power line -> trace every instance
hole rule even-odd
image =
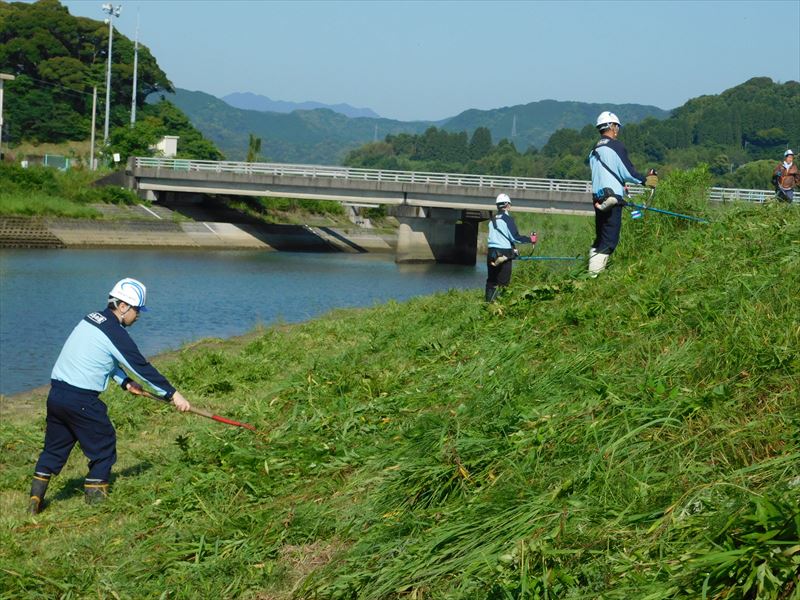
[[[55,83],[44,80],[41,80],[24,73],[18,76],[17,81],[20,81],[19,77],[24,77],[34,82],[43,84],[63,90],[69,90],[63,92],[67,94],[71,92],[77,95],[86,96],[92,97],[93,93],[86,92]]]

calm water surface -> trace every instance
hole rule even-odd
[[[131,329],[132,336],[146,356],[176,348],[188,342],[208,337],[228,337],[248,332],[259,324],[303,321],[338,307],[362,307],[457,288],[483,288],[486,265],[471,267],[443,265],[396,265],[391,257],[359,254],[319,254],[249,251],[77,250],[0,250],[0,255],[0,394],[11,394],[49,383],[49,374],[65,339],[85,313],[104,308],[107,294],[117,279],[128,276],[142,280],[148,288],[147,311]]]

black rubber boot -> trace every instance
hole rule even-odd
[[[100,503],[107,499],[109,491],[109,485],[107,481],[90,479],[86,479],[84,485],[85,499],[86,503],[91,505]]]
[[[43,507],[43,501],[50,480],[51,474],[47,474],[36,472],[33,477],[30,495],[29,510],[29,514],[36,515],[40,513]]]
[[[489,286],[487,285],[485,289],[485,301],[488,303],[494,302],[496,298],[499,289],[495,286]]]

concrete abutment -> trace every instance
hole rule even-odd
[[[475,265],[477,257],[478,230],[479,222],[489,217],[489,211],[468,211],[456,209],[415,207],[402,205],[391,208],[390,213],[397,218],[400,224],[397,238],[396,263],[421,262],[432,262],[469,265]]]

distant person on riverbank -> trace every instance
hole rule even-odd
[[[105,405],[98,396],[105,390],[111,377],[125,390],[136,395],[142,394],[142,387],[128,376],[123,367],[145,382],[183,413],[191,408],[189,402],[144,358],[126,330],[138,319],[140,312],[145,312],[146,287],[136,279],[126,278],[116,283],[109,293],[107,306],[103,311],[90,313],[75,327],[65,343],[51,373],[51,388],[48,396],[44,448],[35,467],[30,497],[29,512],[34,515],[40,512],[44,496],[51,477],[60,472],[76,442],[80,442],[81,448],[89,460],[89,470],[84,486],[86,503],[101,501],[107,496],[111,469],[116,460],[116,435]]]
[[[493,302],[497,295],[499,288],[507,286],[510,282],[512,271],[512,260],[518,256],[516,244],[536,243],[535,233],[528,236],[520,236],[515,221],[510,215],[511,201],[507,194],[501,192],[496,199],[497,214],[489,220],[489,225],[487,261],[487,269],[488,273],[485,290],[485,302]]]
[[[792,149],[787,149],[784,154],[784,158],[783,162],[778,164],[773,174],[772,182],[776,189],[776,196],[778,200],[789,203],[793,202],[794,187],[800,187],[800,171],[797,166],[793,161],[794,155]]]
[[[619,242],[622,218],[622,210],[625,204],[624,196],[625,182],[643,184],[655,188],[658,182],[657,172],[651,168],[646,177],[639,174],[629,160],[625,146],[617,138],[621,128],[620,119],[613,113],[604,110],[597,118],[596,125],[601,137],[592,150],[589,157],[592,179],[592,200],[595,210],[595,239],[589,251],[588,271],[593,278],[604,270],[610,256],[614,251]]]

